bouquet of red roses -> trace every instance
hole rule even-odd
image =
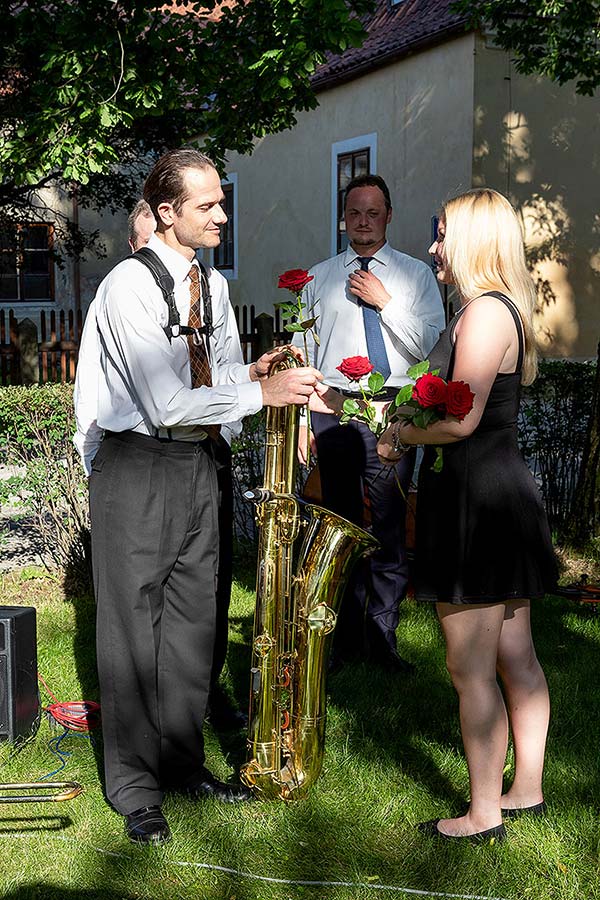
[[[430,361],[426,360],[409,368],[406,374],[415,383],[405,385],[397,394],[387,411],[388,424],[398,421],[407,422],[424,429],[435,422],[451,417],[461,422],[472,409],[474,396],[468,383],[461,381],[446,381],[439,376],[439,369],[429,372]],[[442,447],[436,446],[436,457],[432,469],[438,473],[443,465]]]
[[[362,395],[361,399],[347,398],[344,402],[341,423],[357,420],[364,422],[375,435],[380,436],[389,425],[399,421],[407,422],[424,429],[433,423],[449,417],[461,422],[473,407],[474,395],[467,383],[462,381],[446,381],[439,376],[439,369],[429,372],[430,362],[426,360],[409,368],[406,373],[412,382],[401,388],[380,417],[374,403],[384,384],[384,377],[374,369],[367,357],[348,357],[336,368],[351,381],[357,383]],[[437,446],[433,471],[440,471],[443,465],[442,447]],[[360,383],[361,379],[368,375],[368,385],[365,389]]]

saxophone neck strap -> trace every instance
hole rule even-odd
[[[144,246],[136,251],[131,258],[135,259],[148,268],[161,291],[168,308],[168,324],[163,329],[169,341],[181,335],[193,335],[195,340],[199,340],[200,334],[205,336],[208,352],[209,348],[208,338],[214,333],[212,315],[212,301],[209,282],[208,273],[203,263],[199,261],[201,292],[203,303],[203,314],[204,324],[198,329],[188,327],[180,324],[180,315],[175,302],[173,278],[159,256],[150,248]]]

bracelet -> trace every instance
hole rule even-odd
[[[412,446],[401,442],[399,433],[400,429],[397,425],[392,434],[392,448],[395,453],[403,453],[408,451]]]

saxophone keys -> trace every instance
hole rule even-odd
[[[254,639],[254,652],[260,657],[265,658],[271,651],[275,645],[275,639],[265,631]]]
[[[309,628],[313,631],[326,635],[332,632],[335,627],[337,619],[337,614],[329,607],[325,604],[318,604],[308,615],[307,620]]]

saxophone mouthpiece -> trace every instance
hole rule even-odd
[[[264,503],[274,499],[276,494],[272,491],[264,488],[256,488],[245,491],[243,494],[243,498],[247,501],[257,503]]]

